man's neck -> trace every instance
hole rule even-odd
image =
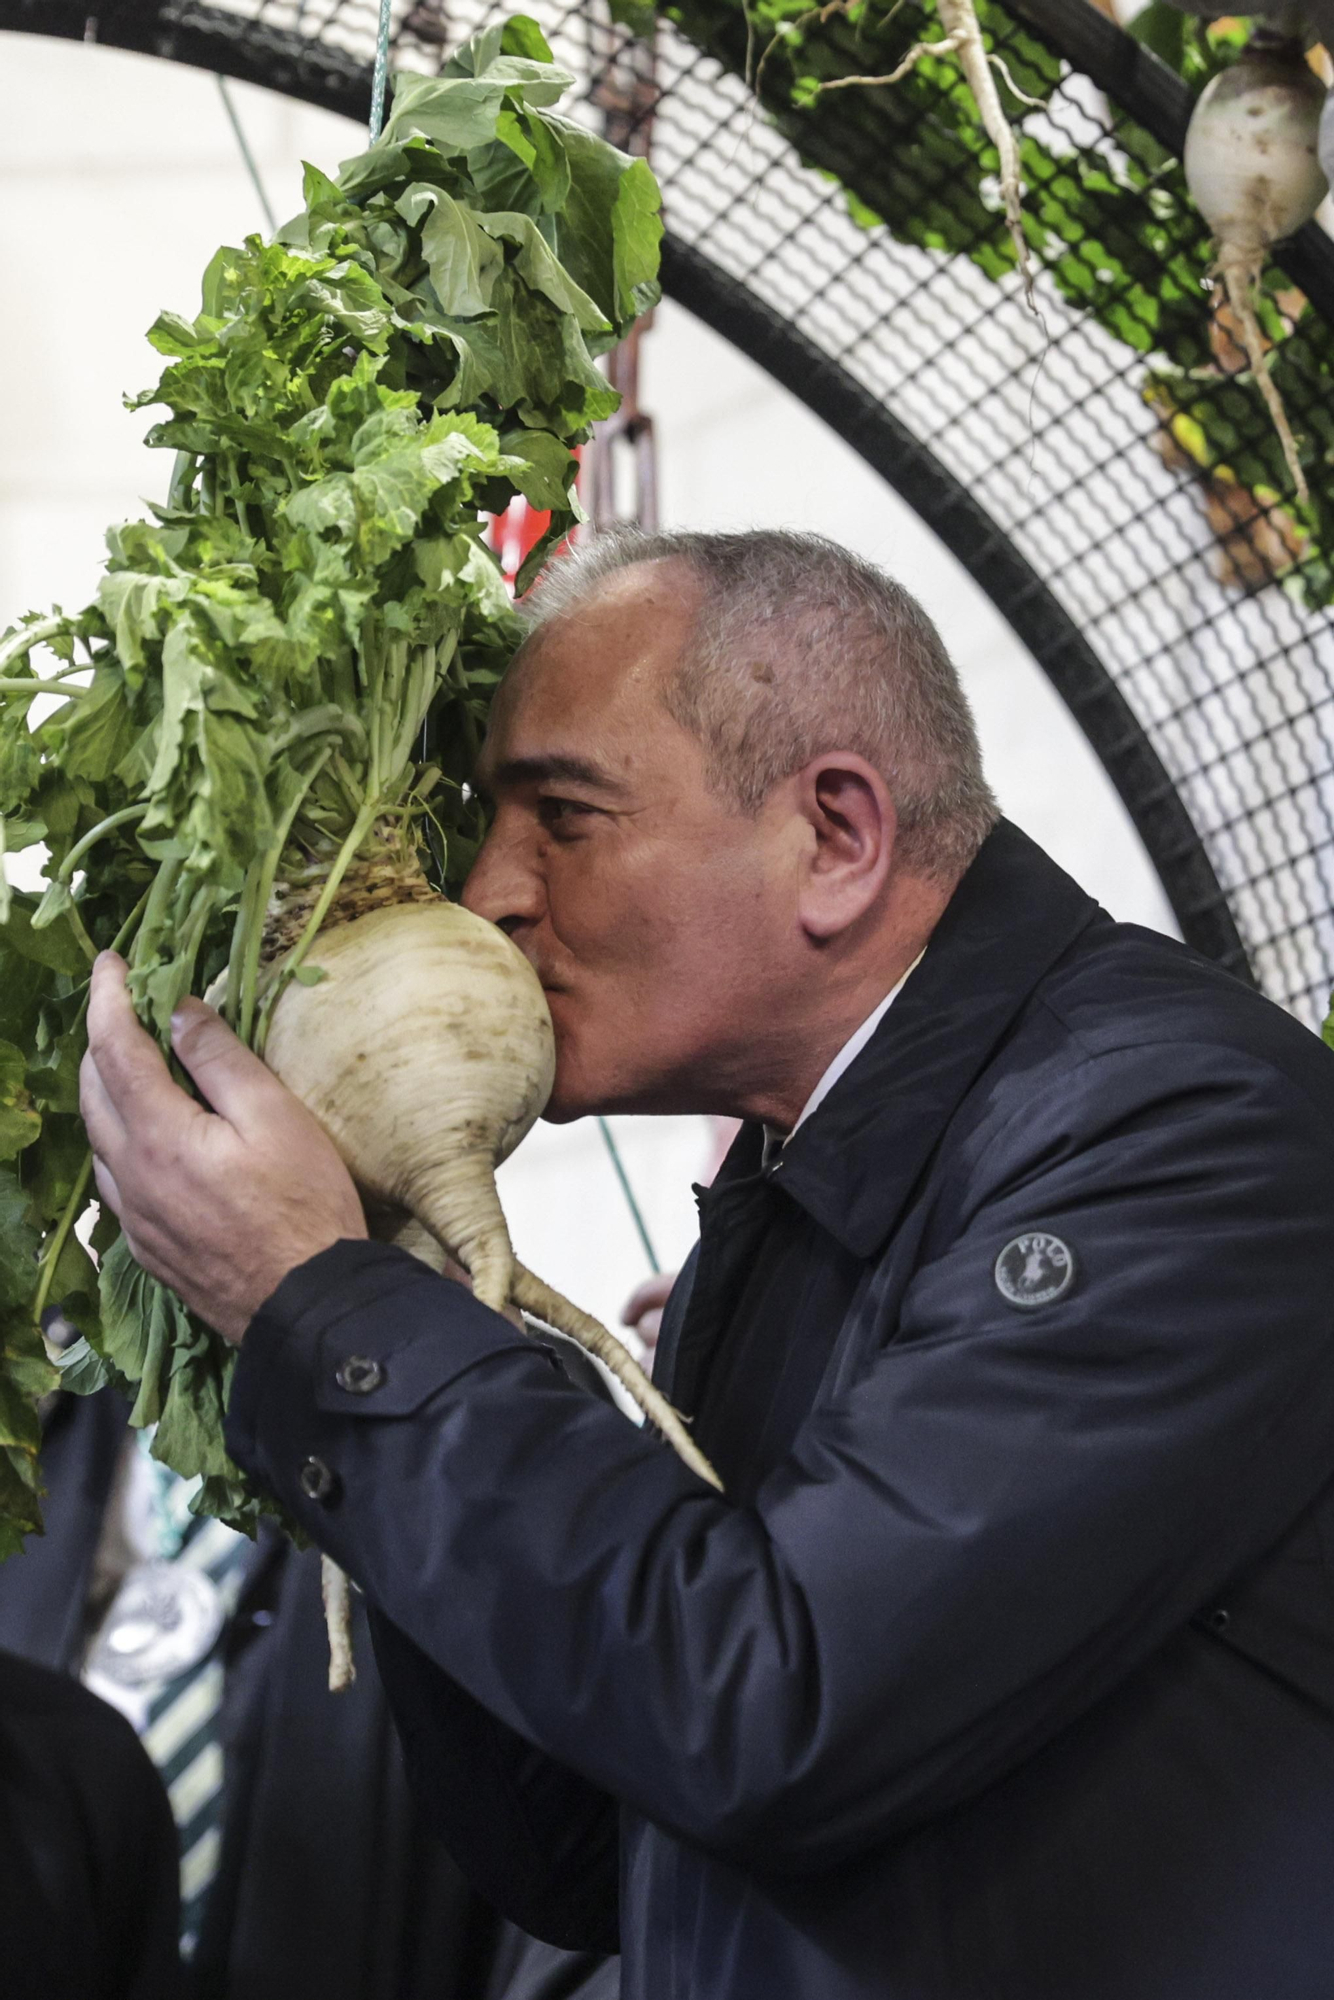
[[[773,1073],[752,1079],[731,1108],[734,1115],[759,1121],[775,1132],[790,1133],[830,1065],[849,1041],[912,969],[924,951],[935,922],[895,940],[893,949],[869,955],[864,964],[843,966],[835,976],[822,976],[818,969],[803,989],[804,1006],[799,1005],[775,1038]]]

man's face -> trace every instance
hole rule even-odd
[[[697,588],[681,565],[656,561],[619,572],[585,605],[538,635],[517,660],[494,707],[478,780],[495,807],[493,826],[463,893],[466,906],[506,928],[537,971],[552,1008],[558,1069],[547,1116],[559,1123],[595,1110],[675,1111],[722,1108],[759,1063],[798,939],[794,911],[796,853],[792,823],[771,812],[745,817],[708,787],[701,744],[666,713],[661,692],[691,630]]]

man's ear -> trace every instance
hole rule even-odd
[[[862,757],[850,752],[833,752],[820,755],[794,776],[797,808],[808,827],[797,913],[803,930],[813,940],[831,939],[853,926],[881,896],[889,874],[897,827],[895,808],[882,775]]]

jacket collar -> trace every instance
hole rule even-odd
[[[1003,819],[983,845],[940,919],[923,958],[868,1044],[808,1121],[798,1129],[767,1176],[852,1254],[870,1258],[882,1245],[955,1110],[1042,978],[1100,912],[1098,905],[1026,835]],[[714,1183],[719,1187],[759,1172],[763,1134],[759,1124],[745,1125]]]

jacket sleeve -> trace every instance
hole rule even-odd
[[[231,1446],[418,1646],[511,1730],[636,1811],[748,1866],[803,1872],[832,1866],[976,1792],[1044,1745],[1126,1676],[1277,1538],[1327,1483],[1334,1458],[1334,1240],[1328,1107],[1258,1058],[1179,1043],[1089,1057],[1034,1088],[1004,1129],[975,1131],[958,1225],[914,1278],[874,1357],[846,1391],[817,1409],[750,1508],[716,1496],[653,1439],[561,1380],[538,1351],[459,1289],[385,1248],[339,1245],[291,1277],[253,1323],[236,1377]],[[993,1280],[997,1255],[1018,1233],[1049,1229],[1074,1249],[1078,1280],[1050,1306],[1016,1310]],[[348,1356],[379,1358],[384,1382],[368,1395],[338,1386]],[[299,1472],[308,1456],[328,1464],[334,1482],[323,1503],[304,1493]]]
[[[425,1820],[436,1831],[473,1887],[523,1932],[565,1951],[612,1954],[619,1950],[618,1908],[619,1812],[613,1799],[540,1751],[493,1716],[382,1615],[372,1610],[371,1625],[377,1664],[403,1745],[411,1789]]]

